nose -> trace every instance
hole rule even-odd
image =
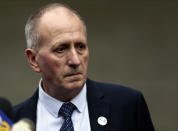
[[[77,49],[73,48],[70,50],[70,52],[68,56],[68,62],[69,66],[74,67],[72,68],[77,68],[80,64],[80,60],[79,55],[76,50]]]

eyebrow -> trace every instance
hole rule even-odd
[[[52,47],[54,47],[65,44],[69,44],[73,41],[69,40],[61,40],[54,42],[54,43]],[[75,40],[72,42],[77,43],[82,43],[87,44],[87,42],[85,40],[81,39],[79,40]]]

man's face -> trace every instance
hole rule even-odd
[[[42,78],[44,83],[47,88],[52,87],[58,87],[69,90],[77,88],[82,88],[86,80],[87,74],[87,70],[89,55],[88,48],[86,40],[86,33],[82,23],[81,22],[76,16],[69,16],[65,14],[60,14],[56,8],[56,11],[48,13],[47,13],[41,18],[39,26],[40,36],[40,45],[38,53],[37,51],[36,60],[38,65],[39,71],[42,75]]]

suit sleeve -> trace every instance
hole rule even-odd
[[[137,97],[137,125],[138,131],[155,131],[150,115],[147,105],[143,96],[140,92]]]

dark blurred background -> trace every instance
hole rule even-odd
[[[27,62],[24,53],[26,47],[26,43],[24,35],[24,26],[29,15],[38,8],[48,3],[57,2],[65,3],[69,5],[79,12],[88,26],[88,43],[90,51],[90,58],[88,76],[92,79],[100,81],[124,85],[142,91],[149,107],[153,122],[156,128],[156,131],[178,131],[178,80],[177,82],[178,74],[178,50],[178,0],[144,0],[140,1],[126,0],[42,0],[16,0],[12,1],[8,0],[1,0],[0,9],[0,74],[1,72],[0,81],[0,96],[3,96],[9,99],[14,105],[22,101],[31,96],[38,86],[40,76],[32,71]]]

